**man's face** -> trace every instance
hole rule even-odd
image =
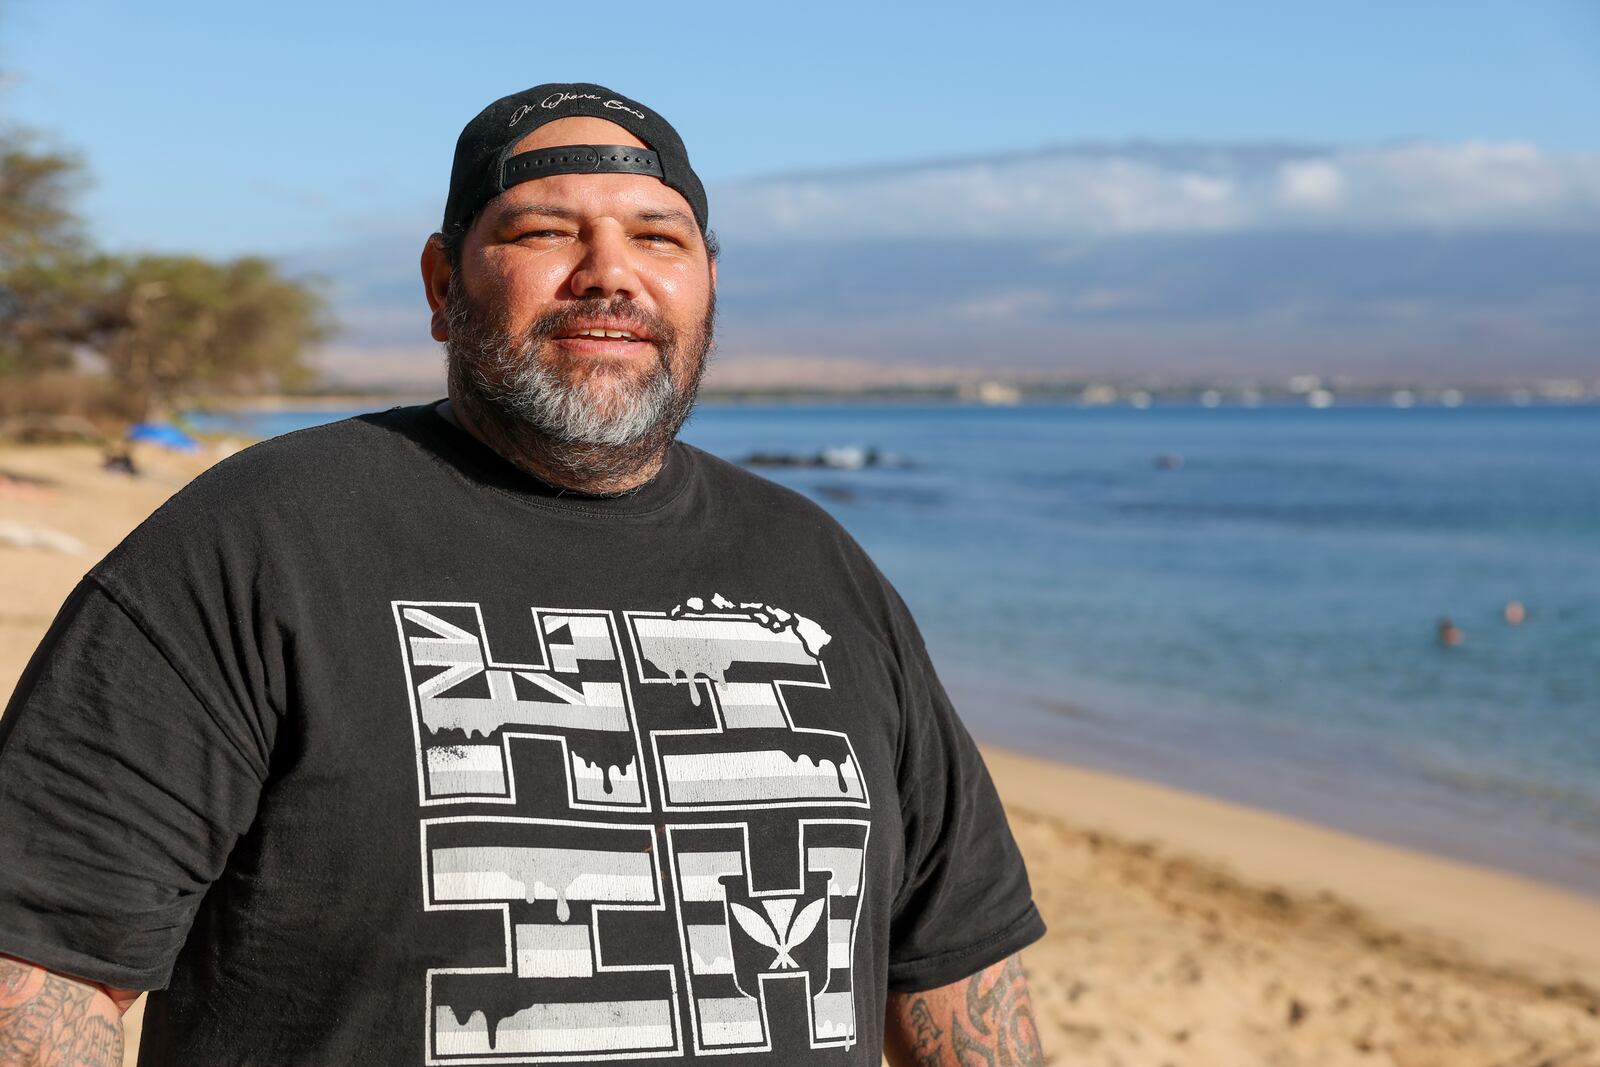
[[[647,175],[568,174],[518,184],[484,207],[463,241],[459,270],[452,274],[444,308],[452,387],[555,440],[584,445],[629,446],[647,442],[664,446],[687,415],[713,338],[715,271],[689,205],[679,193]],[[580,117],[551,122],[520,141],[515,151],[576,143],[641,144],[629,131],[604,120]]]

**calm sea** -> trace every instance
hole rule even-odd
[[[978,736],[1082,763],[1159,780],[1551,880],[1600,896],[1600,408],[1101,408],[853,406],[703,406],[683,436],[724,458],[859,445],[892,453],[906,464],[855,470],[774,468],[762,472],[819,500],[867,547],[916,612],[947,686]],[[278,412],[225,423],[240,432],[268,436],[349,413]],[[1465,634],[1459,647],[1442,647],[1435,631],[1446,616]],[[1526,604],[1526,622],[1510,627],[1501,613],[1510,599]]]

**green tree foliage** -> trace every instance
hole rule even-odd
[[[267,389],[290,390],[308,385],[315,374],[304,358],[307,349],[333,332],[324,299],[308,284],[284,277],[270,261],[256,256],[221,262],[183,255],[112,256],[95,252],[84,239],[71,200],[81,179],[81,165],[69,156],[39,150],[27,135],[0,131],[0,379],[21,379],[74,366],[79,355],[99,358],[117,390],[119,412],[134,419],[168,411],[179,399],[202,394]]]
[[[134,412],[166,412],[178,398],[204,393],[297,389],[309,384],[314,374],[303,358],[306,347],[329,336],[331,329],[321,297],[304,284],[284,278],[268,260],[252,256],[218,264],[194,256],[144,256],[126,259],[101,259],[92,266],[95,292],[88,306],[88,346],[98,354]]]
[[[16,131],[0,132],[0,375],[35,372],[69,365],[81,328],[83,302],[78,269],[86,253],[79,222],[70,203],[81,180],[81,164],[71,156],[36,149],[32,136]]]

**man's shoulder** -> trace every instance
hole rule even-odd
[[[267,542],[287,540],[375,490],[403,477],[406,466],[425,462],[418,447],[406,439],[418,409],[399,408],[356,416],[270,438],[224,458],[188,482],[134,530],[95,569],[96,575],[192,556],[197,559],[248,552]]]
[[[317,498],[343,485],[370,485],[372,476],[415,457],[416,449],[407,444],[424,405],[363,414],[286,433],[253,444],[225,458],[196,477],[171,499],[174,504],[223,508],[228,511],[289,502],[298,497]]]

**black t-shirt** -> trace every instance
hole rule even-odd
[[[423,405],[353,419],[268,441],[220,464],[179,493],[88,574],[63,607],[0,721],[0,951],[110,986],[150,990],[142,1063],[204,1065],[519,1063],[750,1054],[838,1063],[878,1063],[885,993],[946,985],[1000,960],[1043,934],[1022,862],[979,754],[951,708],[903,602],[846,532],[806,499],[680,442],[655,480],[630,495],[603,499],[558,491],[531,478]]]

